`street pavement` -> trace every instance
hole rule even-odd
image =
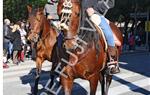
[[[109,91],[109,95],[150,95],[150,53],[146,52],[142,52],[138,53],[123,53],[120,58],[120,65],[121,73],[117,74],[113,76],[113,80],[110,87]],[[10,65],[10,68],[6,69],[4,69],[3,74],[3,91],[4,95],[30,95],[31,93],[31,86],[32,88],[34,84],[35,68],[35,62],[31,60],[28,60],[23,63],[19,63],[21,64],[17,66],[15,65]],[[80,79],[76,79],[74,82],[73,93],[73,95],[89,95],[89,85],[88,81]],[[49,79],[49,71],[51,67],[51,63],[47,61],[46,60],[43,64],[42,72],[41,77],[39,84],[39,95],[43,92],[43,95],[47,95],[42,91],[45,91],[44,88]],[[101,91],[100,84],[98,86],[96,95],[100,95]],[[58,94],[61,95],[63,94]]]

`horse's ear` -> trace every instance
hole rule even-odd
[[[27,5],[28,13],[31,13],[32,9],[32,5]]]
[[[41,7],[37,9],[39,10],[38,11],[41,13],[45,12],[43,11],[44,9],[44,7]]]

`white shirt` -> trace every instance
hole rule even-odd
[[[26,38],[25,37],[27,34],[25,30],[20,28],[19,31],[20,31],[21,39],[22,43],[25,44],[26,44]]]

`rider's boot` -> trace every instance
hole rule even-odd
[[[109,74],[115,74],[120,72],[118,61],[117,55],[117,51],[115,47],[109,46],[108,45],[108,50],[109,62],[107,63],[109,71]]]

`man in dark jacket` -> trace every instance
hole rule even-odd
[[[7,65],[9,50],[9,44],[10,42],[9,35],[11,31],[9,27],[10,24],[10,20],[9,19],[5,19],[4,21],[3,30],[3,64],[4,62],[3,67],[6,68],[9,66]]]
[[[108,23],[106,18],[104,16],[110,8],[114,7],[114,0],[83,0],[84,7],[91,21],[96,25],[102,29],[106,38],[108,45],[108,52],[110,59],[110,63],[109,61],[108,67],[110,71],[111,74],[114,74],[120,72],[117,60],[116,50],[115,47],[115,43],[112,31]]]

